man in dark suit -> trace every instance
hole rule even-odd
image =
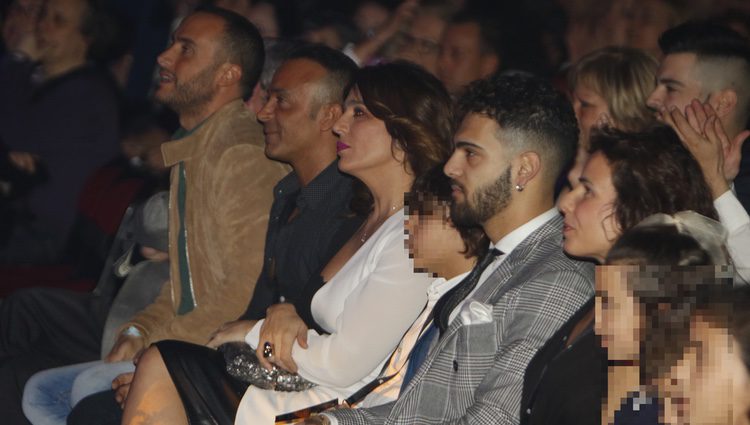
[[[465,424],[518,424],[523,375],[527,364],[538,349],[593,293],[593,265],[566,258],[561,249],[562,220],[554,205],[554,182],[575,153],[578,131],[570,103],[543,80],[526,76],[495,76],[472,84],[459,102],[464,119],[455,137],[455,152],[443,169],[453,182],[452,220],[457,223],[480,225],[492,241],[490,255],[483,258],[467,277],[439,301],[434,310],[435,332],[427,331],[412,353],[410,361],[413,379],[407,371],[400,397],[394,402],[373,408],[338,410],[308,419],[308,423],[368,424],[460,423]],[[431,348],[422,360],[418,354],[421,344],[430,344]]]

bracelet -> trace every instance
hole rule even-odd
[[[131,325],[122,331],[121,335],[135,337],[143,337],[143,335],[141,331],[135,326]]]

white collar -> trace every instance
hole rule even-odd
[[[455,286],[469,274],[470,270],[469,270],[454,277],[448,280],[442,277],[439,277],[434,280],[427,289],[428,300],[432,300],[433,298],[436,300],[444,294]]]
[[[552,208],[539,215],[522,225],[518,227],[502,238],[496,243],[490,243],[490,249],[497,248],[507,256],[514,249],[532,233],[546,223],[560,214],[557,208]]]

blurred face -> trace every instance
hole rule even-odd
[[[614,242],[621,232],[614,216],[613,204],[617,197],[616,191],[612,183],[612,175],[610,167],[602,153],[598,152],[588,158],[585,164],[578,184],[573,186],[570,192],[562,196],[559,202],[560,209],[565,217],[564,231],[564,251],[570,255],[578,257],[592,258],[602,262]]]
[[[648,106],[657,112],[657,118],[661,118],[657,111],[663,108],[670,110],[673,106],[684,112],[686,106],[694,99],[705,101],[702,91],[703,85],[697,77],[696,55],[692,53],[678,53],[665,56],[661,63],[657,76],[657,84],[647,101]]]
[[[251,8],[247,16],[248,20],[254,24],[263,38],[277,38],[281,35],[275,8],[270,3],[260,3]]]
[[[222,65],[217,59],[217,53],[220,48],[219,40],[223,31],[223,23],[218,17],[201,13],[197,13],[187,17],[173,34],[172,43],[157,59],[159,67],[159,85],[154,97],[178,113],[185,113],[201,107],[212,100],[217,90],[216,80],[218,68]]]
[[[642,327],[638,303],[627,288],[628,270],[634,270],[634,266],[608,265],[596,267],[595,333],[601,338],[602,345],[607,351],[609,360],[637,360],[639,356],[639,334]]]
[[[500,128],[493,119],[478,114],[470,113],[464,119],[454,138],[455,150],[444,168],[444,173],[452,179],[452,194],[451,219],[456,223],[467,225],[481,225],[505,209],[511,201],[512,195],[511,168],[511,158],[499,137]]]
[[[486,77],[496,70],[497,62],[493,67],[491,61],[491,55],[482,53],[481,48],[480,27],[477,23],[450,24],[445,30],[441,42],[438,62],[437,75],[451,94],[458,94],[463,91],[464,87],[473,81]]]
[[[379,172],[377,170],[391,171],[394,165],[402,166],[404,159],[404,153],[394,144],[391,136],[386,129],[385,122],[372,115],[365,105],[358,89],[355,87],[346,98],[344,113],[334,125],[333,129],[335,134],[338,135],[337,149],[339,157],[339,170],[358,177],[365,173]]]
[[[592,90],[582,83],[578,83],[573,93],[573,105],[575,113],[581,133],[581,144],[578,148],[587,149],[589,145],[589,138],[591,129],[599,126],[606,120],[609,115],[609,110],[606,102],[599,94]]]
[[[326,74],[325,68],[315,62],[305,59],[294,59],[283,63],[274,76],[268,90],[268,99],[257,115],[264,127],[265,143],[265,152],[268,157],[273,159],[292,163],[316,144],[312,142],[320,136],[317,116],[319,111],[312,111],[318,106],[315,95],[320,86],[320,81]]]
[[[650,1],[646,2],[638,2],[637,7],[630,7],[629,12],[630,21],[627,28],[628,46],[644,50],[653,55],[658,57],[659,53],[658,39],[661,34],[669,28],[672,24],[674,12],[670,6],[664,1]]]
[[[386,8],[376,2],[367,1],[362,3],[357,9],[353,17],[354,24],[362,34],[368,35],[385,24],[388,19],[390,14]]]
[[[698,318],[691,330],[691,344],[685,351],[682,358],[659,384],[659,389],[665,400],[664,423],[669,424],[713,425],[718,424],[747,425],[750,396],[750,384],[747,371],[741,359],[739,345],[724,328],[718,328]]]
[[[36,36],[39,49],[41,62],[46,66],[51,66],[76,60],[85,61],[89,43],[81,33],[81,27],[86,6],[83,0],[47,0],[42,7],[36,30]]]
[[[415,17],[411,25],[408,29],[402,36],[402,44],[394,56],[398,59],[404,59],[420,65],[433,75],[437,74],[438,55],[440,50],[439,44],[446,24],[444,20],[434,15],[426,14],[420,14]]]
[[[432,211],[418,214],[410,214],[406,221],[405,226],[408,237],[407,245],[410,255],[413,259],[415,271],[423,272],[427,271],[436,276],[447,277],[440,273],[447,259],[458,255],[465,248],[459,233],[451,224],[448,215],[449,206],[446,202],[435,200]]]

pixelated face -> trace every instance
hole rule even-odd
[[[596,92],[587,87],[585,84],[579,82],[576,86],[573,95],[573,105],[578,124],[581,130],[580,139],[581,142],[579,148],[583,149],[587,149],[589,145],[589,137],[591,129],[595,128],[605,119],[604,117],[609,115],[609,110],[606,101]]]
[[[385,122],[372,115],[364,103],[359,90],[355,87],[346,98],[344,112],[334,125],[333,129],[335,134],[340,138],[338,142],[339,170],[355,176],[360,176],[364,173],[381,172],[391,172],[395,171],[394,167],[403,167],[404,153],[400,148],[393,143],[393,139],[386,129]]]
[[[445,30],[439,48],[439,56],[437,68],[437,75],[451,94],[459,94],[470,82],[483,78],[482,67],[483,56],[481,50],[480,26],[475,23],[450,24]]]
[[[638,359],[640,346],[639,337],[641,327],[640,310],[637,300],[628,289],[627,281],[628,277],[628,271],[633,271],[635,266],[613,265],[597,266],[596,273],[595,326],[596,333],[601,339],[602,346],[607,350],[608,359],[618,361],[630,361]]]
[[[203,13],[196,13],[186,18],[177,29],[173,35],[171,45],[156,58],[159,66],[159,85],[154,97],[178,113],[192,111],[208,103],[215,95],[217,88],[217,72],[222,64],[217,59],[217,53],[220,48],[220,38],[223,31],[223,23],[219,17]]]
[[[320,136],[317,114],[313,115],[313,109],[317,107],[315,98],[320,82],[328,72],[318,63],[305,59],[293,59],[282,64],[275,74],[268,89],[268,96],[267,100],[256,116],[263,124],[265,139],[265,152],[268,157],[277,160],[293,163],[315,145],[313,141]]]
[[[438,55],[440,50],[439,43],[446,25],[444,20],[435,15],[429,14],[421,14],[416,16],[407,30],[402,36],[401,43],[395,55],[396,59],[404,59],[420,65],[433,75],[437,74]]]
[[[668,55],[662,60],[657,76],[656,87],[647,100],[647,105],[655,111],[657,118],[661,118],[659,111],[664,107],[667,111],[674,107],[682,111],[694,99],[703,99],[702,89],[703,85],[697,76],[697,59],[694,53],[676,53]]]
[[[598,152],[590,156],[585,163],[578,183],[573,186],[571,190],[560,198],[559,206],[565,218],[563,233],[564,237],[564,251],[572,256],[597,259],[601,264],[621,231],[615,220],[613,204],[618,196],[612,182],[612,175],[611,168],[602,153]]]
[[[691,343],[686,349],[681,358],[658,384],[659,390],[664,399],[664,424],[716,425],[721,424],[748,425],[748,410],[750,406],[750,385],[747,371],[741,360],[739,344],[730,336],[725,328],[718,328],[698,317],[691,328]]]
[[[36,38],[40,52],[40,60],[46,65],[61,63],[72,59],[85,58],[89,43],[81,32],[84,14],[87,6],[83,0],[48,0],[42,4],[36,30]]]
[[[455,150],[444,167],[444,171],[452,180],[452,197],[451,218],[455,223],[465,225],[481,225],[506,208],[511,201],[512,195],[512,184],[511,180],[512,162],[505,145],[498,137],[501,132],[497,123],[491,118],[470,112],[463,120],[454,138]]]
[[[450,207],[446,201],[434,200],[432,209],[418,213],[410,213],[405,222],[405,227],[408,238],[407,245],[410,255],[413,259],[415,271],[422,272],[429,272],[441,277],[441,270],[446,260],[453,256],[460,255],[465,247],[458,231],[452,226],[448,217]]]

